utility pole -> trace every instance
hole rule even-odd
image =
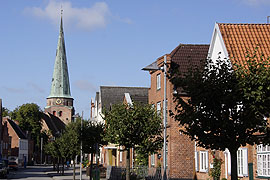
[[[166,129],[167,131],[167,110],[166,93],[167,92],[166,85],[166,72],[167,74],[166,70],[167,58],[165,54],[164,59],[163,67],[164,77],[164,101],[163,106],[164,104],[163,111],[163,117],[164,133],[163,152],[163,168],[164,166],[163,180],[167,180],[167,176],[166,172],[167,168],[167,151],[166,153],[167,147],[166,149],[167,145],[166,139],[167,135]]]
[[[80,150],[80,180],[82,180],[82,133],[83,119],[83,112],[82,110],[81,124],[81,135]]]

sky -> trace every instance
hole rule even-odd
[[[46,104],[46,99],[50,93],[51,81],[59,32],[61,10],[62,6],[66,49],[71,89],[71,94],[74,99],[74,105],[76,112],[80,114],[84,113],[84,118],[90,118],[90,103],[101,86],[121,86],[150,87],[150,74],[140,69],[155,61],[159,57],[170,52],[181,43],[188,44],[210,44],[212,33],[216,22],[225,23],[266,23],[270,12],[270,0],[107,0],[101,1],[91,0],[0,0],[0,97],[3,102],[3,106],[11,110],[26,103],[37,103],[43,111]]]

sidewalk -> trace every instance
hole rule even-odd
[[[56,180],[72,180],[73,178],[73,167],[67,168],[69,169],[65,168],[65,169],[63,177],[61,173],[57,173],[57,171],[53,171],[53,167],[51,165],[51,168],[47,168],[45,172],[45,173],[53,179]],[[78,180],[80,179],[80,170],[79,166],[76,166],[75,179]],[[86,170],[84,167],[82,170],[82,180],[89,180],[89,176],[86,176]],[[100,180],[106,180],[105,178],[101,178]]]

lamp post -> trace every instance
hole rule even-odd
[[[163,151],[163,168],[164,166],[163,180],[167,180],[167,176],[166,172],[167,168],[167,154],[166,150],[167,145],[166,141],[167,131],[166,132],[167,126],[167,110],[166,93],[167,92],[166,85],[166,68],[167,58],[165,54],[164,59],[163,65],[164,79],[164,101],[163,106],[164,104],[163,111],[163,122],[164,132],[163,130],[164,134]]]
[[[164,73],[164,101],[163,106],[164,104],[163,111],[163,129],[164,127],[163,134],[164,138],[163,147],[163,165],[164,169],[163,176],[163,180],[167,180],[167,176],[166,172],[167,166],[166,167],[167,161],[167,155],[166,151],[167,147],[166,141],[167,131],[167,108],[166,94],[167,90],[166,85],[166,75],[167,71],[166,69],[167,61],[167,57],[166,55],[164,56],[163,67],[159,67],[156,60],[154,63],[153,63],[143,68],[142,70],[147,71],[152,71],[154,72],[158,70],[162,70]]]
[[[81,133],[80,148],[80,180],[82,180],[82,133],[83,119],[83,112],[82,110],[81,124]]]

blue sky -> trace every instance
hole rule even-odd
[[[87,119],[90,113],[90,100],[95,97],[95,92],[99,90],[99,86],[105,85],[120,86],[135,86],[150,87],[150,75],[140,69],[151,63],[164,54],[172,51],[179,43],[206,44],[210,43],[211,37],[215,22],[232,23],[266,23],[266,18],[270,13],[270,0],[135,0],[110,0],[105,1],[85,0],[0,0],[0,73],[1,77],[0,90],[0,96],[3,100],[3,106],[11,110],[25,103],[37,103],[43,110],[46,105],[46,97],[49,96],[58,37],[61,5],[64,11],[63,16],[66,47],[72,96],[75,100],[74,105],[77,112],[83,112]]]

